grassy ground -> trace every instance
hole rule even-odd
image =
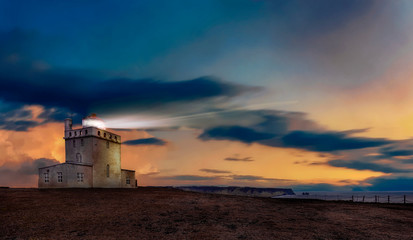
[[[166,188],[139,188],[137,189],[72,189],[50,190],[24,189],[0,189],[0,239],[227,239],[400,239],[413,239],[413,205],[379,204],[340,202],[328,202],[312,200],[258,198],[195,193]]]

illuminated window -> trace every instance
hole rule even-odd
[[[58,172],[57,175],[58,173],[58,179],[56,180],[60,183],[63,182],[62,176],[62,172]]]
[[[73,140],[73,147],[76,147],[76,140]]]
[[[81,139],[81,146],[84,146],[84,139]]]
[[[128,175],[126,178],[126,184],[130,184],[130,177]]]
[[[106,147],[109,148],[109,141],[106,142]]]
[[[109,177],[109,175],[110,167],[108,163],[106,167],[107,177]]]
[[[47,172],[45,173],[44,174],[44,182],[48,183],[49,181],[49,173]]]
[[[77,182],[83,182],[84,178],[84,173],[77,173]]]

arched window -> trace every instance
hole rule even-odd
[[[101,134],[99,130],[98,132],[98,136],[101,136]]]
[[[106,138],[106,133],[104,133],[104,137]]]
[[[82,163],[82,155],[80,153],[76,153],[76,162],[81,163]]]
[[[109,174],[110,168],[109,164],[107,164],[106,169],[107,177],[109,177]]]

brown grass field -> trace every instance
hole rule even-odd
[[[245,197],[186,192],[177,189],[141,187],[137,189],[71,189],[49,190],[27,189],[0,189],[0,239],[227,239],[400,239],[413,239],[413,205],[339,202],[330,202],[315,200],[279,199]]]

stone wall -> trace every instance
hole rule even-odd
[[[92,155],[93,161],[93,187],[110,188],[117,188],[121,187],[121,144],[119,143],[104,139],[93,137],[93,151]],[[109,175],[108,172],[108,165],[109,167]]]
[[[93,186],[92,166],[68,163],[59,164],[47,167],[39,168],[39,177],[38,184],[39,188],[89,188]],[[83,173],[83,181],[78,180],[78,173]],[[58,181],[58,172],[62,173],[62,182]],[[48,173],[49,178],[49,182],[45,182],[45,173]]]
[[[137,187],[136,183],[135,179],[136,181],[135,175],[135,171],[130,170],[126,170],[122,169],[121,172],[121,187],[124,188],[133,188]],[[127,178],[129,178],[129,184],[127,184]]]

